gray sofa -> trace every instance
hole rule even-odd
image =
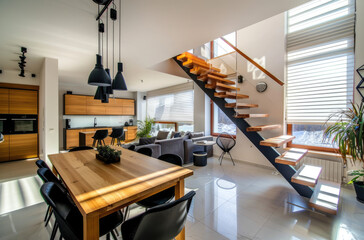
[[[152,148],[153,152],[152,157],[158,158],[160,155],[167,154],[175,154],[181,157],[183,161],[183,164],[187,164],[193,162],[193,152],[198,151],[203,151],[204,147],[193,144],[194,141],[203,141],[201,140],[213,141],[213,136],[207,136],[191,138],[191,135],[175,138],[170,139],[156,140],[154,144],[138,145],[137,144],[136,151],[141,148],[145,147]],[[213,147],[208,145],[207,150],[207,156],[212,158],[213,154]]]
[[[144,145],[136,146],[135,151],[137,151],[139,149],[144,147],[151,148],[153,152],[152,155],[152,157],[157,158],[161,155],[162,155],[161,150],[161,145],[157,144],[147,144],[149,145]]]

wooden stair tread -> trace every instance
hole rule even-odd
[[[338,183],[320,180],[317,184],[315,188],[314,192],[311,198],[310,197],[309,206],[310,206],[318,210],[334,215],[336,215],[338,208],[340,196],[340,184]]]
[[[214,71],[216,70],[210,69],[207,65],[206,67],[200,66],[194,66],[191,70],[190,68],[190,73],[197,75],[205,75],[209,73],[212,74],[217,74],[218,72]]]
[[[228,85],[218,82],[215,83],[217,84],[212,84],[216,86],[214,87],[216,90],[225,91],[240,91],[240,88],[238,88],[234,86]]]
[[[215,91],[214,96],[220,98],[237,99],[245,99],[250,97],[247,95],[239,94],[231,92],[216,92]]]
[[[316,184],[321,173],[322,169],[321,167],[309,165],[304,165],[292,176],[291,181],[298,184],[304,185],[306,186],[315,187]]]
[[[281,125],[277,124],[273,125],[264,125],[256,126],[248,127],[247,130],[246,128],[247,132],[252,132],[261,131],[273,129],[281,128]]]
[[[197,61],[203,62],[207,62],[205,60],[194,55],[188,52],[185,52],[183,53],[178,56],[177,55],[177,60],[182,61],[180,62],[184,62],[188,60],[189,59],[193,59]]]
[[[288,142],[292,141],[295,137],[290,135],[282,135],[280,136],[263,140],[260,143],[260,145],[264,146],[275,147],[279,147]]]
[[[291,149],[285,152],[280,156],[275,159],[275,162],[278,163],[287,165],[296,166],[303,158],[308,152],[308,150],[307,149],[291,148]]]
[[[255,108],[259,106],[256,104],[240,103],[226,103],[225,106],[227,108],[235,108],[235,107],[240,109],[249,108]]]
[[[254,118],[267,117],[270,115],[268,114],[238,114],[238,113],[233,117],[238,118]]]
[[[191,59],[186,60],[188,61],[183,62],[183,66],[185,67],[192,68],[197,66],[199,67],[203,67],[209,69],[211,69],[215,71],[220,72],[220,69],[212,67],[210,63],[210,66],[208,63],[199,61],[200,60]]]
[[[212,81],[220,82],[226,84],[233,85],[237,84],[235,82],[224,78],[222,78],[218,76],[216,76],[212,74],[206,74],[208,75],[203,75],[198,78],[205,79]]]

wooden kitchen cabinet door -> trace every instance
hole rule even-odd
[[[34,158],[38,157],[38,134],[36,133],[34,134],[27,134],[9,135],[10,137],[10,160],[16,160],[23,159]]]
[[[65,108],[65,115],[86,115],[87,111],[86,110],[86,96],[76,95],[66,94],[65,97],[65,102],[64,100],[65,105],[64,110]]]
[[[9,89],[9,113],[12,114],[30,114],[37,115],[38,113],[38,92],[36,91],[29,90]]]
[[[9,114],[9,89],[0,88],[0,114]]]
[[[10,141],[9,135],[4,135],[4,140],[0,145],[0,162],[7,161],[11,160],[10,159],[9,156],[10,156],[9,152],[10,154],[10,143],[9,139]]]
[[[133,99],[123,99],[123,115],[135,115],[135,100]]]

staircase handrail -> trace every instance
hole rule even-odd
[[[283,82],[276,77],[260,65],[252,59],[237,48],[231,43],[223,37],[220,37],[221,39],[238,53],[242,56],[248,61],[258,68],[260,70],[270,77],[271,78],[280,85],[283,86],[284,84],[284,82]]]

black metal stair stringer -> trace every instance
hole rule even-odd
[[[225,108],[225,103],[228,103],[222,98],[216,98],[214,95],[214,89],[209,89],[205,88],[204,82],[197,80],[197,76],[190,73],[190,69],[183,66],[182,62],[178,61],[176,57],[173,58],[176,62],[189,76],[212,100],[230,119],[255,146],[271,163],[277,170],[286,180],[301,196],[305,197],[310,198],[314,191],[309,187],[301,185],[291,182],[291,177],[297,172],[292,166],[275,163],[275,158],[281,155],[279,153],[275,148],[271,147],[261,146],[259,142],[265,139],[262,136],[256,132],[247,132],[246,129],[251,126],[244,119],[238,118],[234,118],[235,112],[233,108]]]

